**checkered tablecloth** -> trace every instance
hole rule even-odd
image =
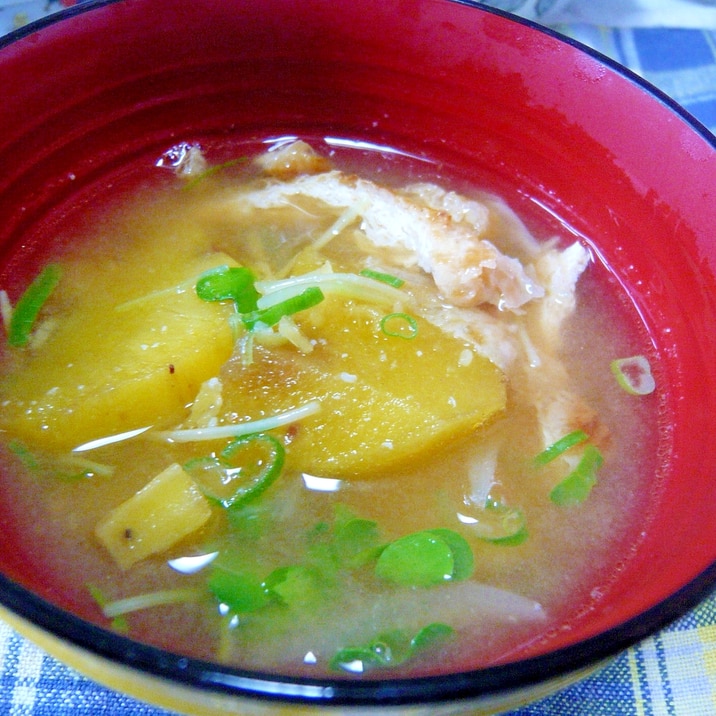
[[[704,0],[574,0],[554,16],[545,11],[544,21],[563,33],[597,49],[648,80],[681,105],[712,132],[716,133],[716,6]],[[658,634],[621,655],[606,668],[578,684],[509,716],[716,716],[716,596]],[[19,716],[95,716],[102,713],[117,716],[160,716],[167,713],[96,685],[50,657],[0,622],[0,714]],[[73,4],[75,0],[0,0],[0,34]],[[518,12],[527,0],[493,0],[490,4]],[[551,5],[544,0],[532,5],[532,13]]]

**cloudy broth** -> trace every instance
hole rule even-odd
[[[305,675],[376,676],[419,674],[498,663],[531,648],[596,605],[645,528],[654,495],[659,443],[657,394],[631,395],[618,384],[609,367],[614,359],[647,353],[648,339],[622,290],[602,264],[591,259],[575,285],[576,308],[561,320],[557,339],[531,324],[546,317],[530,302],[511,311],[498,304],[455,306],[436,289],[429,273],[405,260],[406,247],[374,246],[361,229],[365,204],[333,205],[299,192],[272,205],[266,189],[296,180],[243,158],[176,178],[168,160],[136,195],[92,209],[72,231],[61,229],[42,263],[61,266],[61,279],[42,310],[29,347],[3,349],[0,397],[4,402],[2,487],[28,563],[37,574],[48,574],[47,595],[96,623],[175,652],[237,665]],[[341,293],[325,282],[321,296],[295,291],[304,303],[283,322],[264,330],[255,305],[237,309],[230,298],[199,301],[196,277],[231,268],[249,267],[259,284],[307,274],[350,274],[406,294],[405,300]],[[188,500],[174,509],[197,520],[165,545],[135,560],[136,523],[113,524],[113,514],[173,465]],[[524,246],[524,231],[499,201],[476,189],[471,196],[489,204],[488,239],[530,267],[550,248],[559,255],[575,237],[538,235],[538,247]],[[277,477],[229,507],[219,504],[243,478],[232,478],[226,465],[244,453],[248,465],[272,466],[278,452],[284,461]],[[182,442],[177,432],[270,419],[294,410],[297,419],[254,430],[226,457],[230,437]],[[549,496],[579,464],[588,446],[601,458],[586,496],[564,502]],[[405,171],[377,171],[379,158],[372,156],[364,175],[395,188],[407,183]],[[547,442],[540,416],[552,415],[564,395],[567,427]],[[580,432],[573,446],[549,462],[534,462],[558,438]],[[140,368],[123,367],[122,327],[133,333]],[[160,315],[154,332],[139,340],[141,317]],[[84,404],[73,378],[75,369],[93,394]],[[107,437],[147,428],[143,433],[112,442]],[[425,180],[426,168],[417,165],[409,180]],[[433,565],[412,566],[430,551]],[[96,396],[115,392],[122,404]],[[306,176],[321,176],[333,167],[320,167]],[[73,314],[86,318],[63,330]],[[90,416],[77,416],[84,405],[93,405]],[[188,339],[173,336],[186,323]],[[66,406],[48,395],[68,395]],[[375,656],[387,644],[392,657]],[[496,327],[509,312],[509,328]],[[137,609],[121,602],[137,596]]]

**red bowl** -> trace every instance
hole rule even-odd
[[[258,4],[215,0],[110,0],[84,4],[17,32],[0,42],[0,216],[0,247],[5,256],[0,282],[11,288],[22,285],[33,272],[32,259],[59,218],[124,176],[135,174],[178,140],[197,141],[219,154],[241,143],[292,135],[396,149],[415,158],[446,164],[471,183],[496,189],[530,222],[557,221],[591,240],[616,280],[626,288],[653,341],[663,387],[662,415],[668,418],[661,438],[654,513],[636,552],[623,566],[607,597],[586,617],[514,663],[437,678],[370,681],[316,681],[240,671],[180,657],[106,632],[51,598],[52,588],[28,567],[28,551],[11,531],[5,533],[0,563],[0,602],[12,624],[90,675],[134,694],[178,709],[217,714],[251,698],[268,710],[301,705],[380,707],[430,703],[434,713],[454,711],[456,701],[488,710],[506,708],[564,683],[684,614],[709,592],[716,578],[716,490],[712,488],[716,442],[709,438],[716,411],[716,139],[669,99],[605,58],[527,22],[474,4],[435,0],[388,3],[381,0],[263,0]]]

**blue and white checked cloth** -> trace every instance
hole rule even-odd
[[[569,25],[557,25],[555,29],[594,48],[632,70],[668,95],[683,107],[712,132],[716,134],[716,25],[710,29],[672,28],[658,27],[614,28],[582,24]]]
[[[511,11],[527,13],[621,63],[665,92],[712,132],[716,134],[716,3],[699,0],[574,0],[566,4],[542,0],[494,0],[489,3]],[[624,653],[599,673],[557,694],[511,714],[510,716],[716,716],[716,597],[712,598],[665,630]],[[121,716],[166,716],[166,712],[102,688],[51,658],[0,622],[0,716],[95,716],[100,713]],[[70,0],[0,0],[0,34],[77,2]]]

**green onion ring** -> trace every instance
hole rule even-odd
[[[217,462],[217,466],[227,471],[236,473],[237,488],[231,496],[226,498],[220,496],[207,489],[205,485],[197,484],[205,496],[227,509],[237,507],[255,499],[267,489],[279,476],[283,468],[285,457],[285,450],[283,444],[274,436],[264,433],[259,433],[239,437],[232,441],[223,449]],[[253,465],[235,465],[234,461],[244,449],[262,442],[265,455]],[[250,471],[248,475],[241,474],[245,469]]]
[[[380,327],[383,333],[391,337],[396,337],[411,340],[417,336],[418,332],[418,325],[415,318],[405,313],[397,312],[384,316],[380,322]],[[389,324],[394,322],[403,322],[407,324],[407,328],[397,329],[397,330],[389,328]]]
[[[571,448],[587,440],[589,436],[583,430],[575,430],[562,437],[533,458],[533,464],[538,467],[546,465],[564,453]]]

